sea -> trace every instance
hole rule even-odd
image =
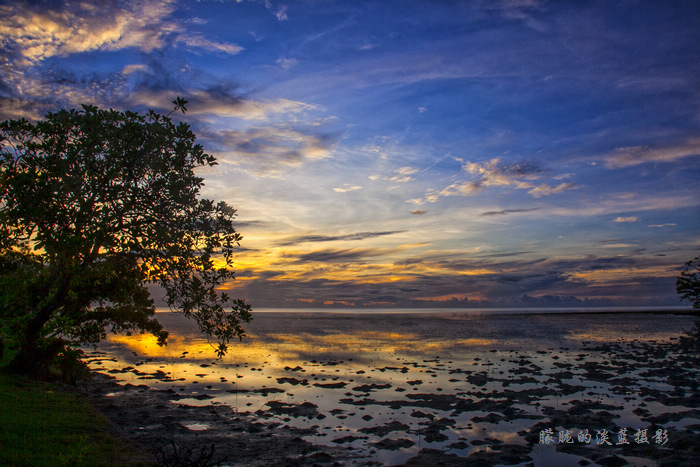
[[[615,366],[617,358],[647,359],[642,348],[675,342],[697,319],[681,308],[509,309],[442,309],[313,309],[255,310],[244,339],[230,343],[228,354],[217,360],[213,344],[199,332],[195,324],[178,313],[160,312],[155,316],[170,333],[167,346],[159,347],[153,337],[147,334],[113,335],[87,352],[93,369],[113,375],[121,383],[144,384],[157,389],[173,389],[182,396],[176,403],[194,405],[227,405],[232,411],[308,430],[307,439],[315,444],[347,448],[349,466],[361,459],[395,466],[413,457],[424,448],[439,449],[465,458],[476,451],[494,449],[494,443],[524,445],[535,424],[548,419],[546,414],[580,402],[615,407],[616,424],[636,431],[648,426],[640,406],[654,416],[691,409],[646,401],[636,386],[670,392],[676,390],[665,377],[644,376],[645,366]],[[585,457],[563,453],[548,443],[537,443],[530,454],[536,465],[577,465]],[[668,427],[678,430],[699,422],[690,411],[691,416],[668,421]],[[511,399],[508,415],[481,401]],[[589,378],[591,365],[609,370],[610,381]],[[294,415],[293,407],[311,403],[315,409],[305,415]],[[483,404],[470,411],[454,410],[465,400]],[[551,427],[595,433],[597,426]],[[208,426],[182,420],[183,425],[195,432]],[[649,465],[648,459],[627,456],[631,465]],[[537,389],[538,396],[523,396]]]

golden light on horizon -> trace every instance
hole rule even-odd
[[[619,284],[620,281],[626,278],[634,279],[648,277],[657,277],[661,276],[674,277],[678,274],[675,270],[671,269],[667,266],[648,266],[650,267],[622,268],[608,269],[583,272],[574,272],[570,276],[577,279],[582,279],[590,283],[601,284],[613,282]]]

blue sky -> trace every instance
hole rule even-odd
[[[85,103],[121,109],[169,111],[175,95],[189,99],[189,112],[180,118],[190,124],[207,151],[219,158],[219,166],[203,172],[206,198],[222,199],[238,209],[242,246],[236,265],[238,279],[228,287],[258,307],[336,305],[379,306],[465,305],[469,306],[608,305],[677,305],[673,281],[685,262],[700,253],[700,1],[496,1],[201,1],[71,2],[0,2],[0,118],[40,119],[46,112]]]

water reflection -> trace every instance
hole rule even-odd
[[[608,351],[588,349],[582,341],[608,342],[665,339],[688,327],[688,317],[665,317],[661,325],[657,318],[640,315],[626,325],[617,317],[554,316],[500,316],[496,317],[395,315],[376,315],[258,314],[245,341],[230,347],[231,351],[223,360],[214,360],[214,349],[179,314],[158,316],[171,334],[168,347],[159,347],[152,335],[112,336],[97,349],[105,353],[91,362],[92,366],[125,382],[175,389],[178,403],[197,405],[224,404],[239,412],[252,412],[261,418],[301,428],[315,427],[314,443],[345,447],[371,459],[387,464],[403,462],[425,447],[444,449],[464,457],[477,450],[491,450],[493,442],[526,445],[526,435],[537,422],[550,420],[552,412],[582,401],[613,407],[606,409],[631,428],[647,426],[637,409],[643,400],[636,389],[640,386],[663,388],[663,379],[644,375],[645,368],[628,364],[622,370],[609,363]],[[643,404],[656,415],[670,411],[666,405]],[[553,445],[537,447],[537,456],[554,450]],[[629,353],[630,362],[642,356]],[[595,425],[568,428],[601,428]],[[645,366],[655,362],[645,357]],[[615,390],[626,385],[630,391]]]

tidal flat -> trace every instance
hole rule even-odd
[[[167,347],[159,347],[149,335],[114,336],[85,353],[96,376],[88,389],[95,404],[125,435],[139,443],[160,461],[179,456],[208,456],[224,465],[415,465],[660,465],[698,465],[700,458],[700,358],[677,347],[678,337],[693,325],[693,316],[665,313],[484,313],[443,311],[414,313],[388,312],[361,313],[298,311],[256,313],[245,340],[233,344],[224,359],[216,360],[213,348],[197,331],[195,324],[174,313],[158,313],[158,318],[171,333]]]

